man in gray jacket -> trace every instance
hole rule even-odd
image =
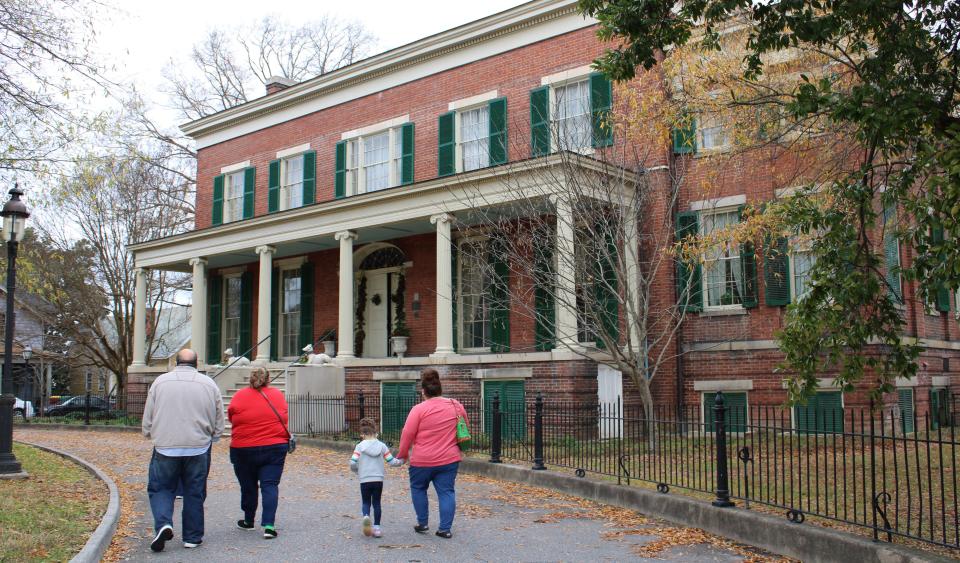
[[[153,441],[154,449],[149,468],[148,495],[155,526],[155,536],[150,548],[157,552],[164,550],[165,542],[173,538],[172,519],[175,495],[179,483],[183,484],[182,533],[185,548],[194,548],[201,544],[204,531],[204,517],[203,506],[206,495],[206,482],[209,471],[211,446],[223,433],[225,424],[222,398],[218,388],[211,378],[197,371],[197,354],[189,349],[183,349],[177,355],[175,370],[162,375],[155,380],[149,390],[142,420],[142,433]]]

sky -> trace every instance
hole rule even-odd
[[[98,25],[97,49],[114,64],[117,79],[136,83],[140,91],[156,103],[164,100],[157,91],[162,81],[161,69],[172,59],[180,59],[213,28],[249,25],[267,15],[274,15],[292,23],[315,20],[327,14],[346,20],[360,21],[378,40],[372,55],[504,10],[520,4],[524,0],[488,0],[479,3],[435,0],[358,0],[342,2],[294,0],[168,0],[156,1],[129,0],[112,0],[111,7],[103,10],[103,25]]]

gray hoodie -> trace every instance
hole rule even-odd
[[[350,460],[350,467],[352,471],[357,472],[361,483],[374,482],[383,482],[385,473],[385,461],[393,466],[401,465],[402,461],[393,457],[387,445],[377,439],[365,439],[357,444]]]

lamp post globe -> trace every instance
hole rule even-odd
[[[12,382],[13,339],[15,328],[14,296],[16,285],[16,261],[19,242],[24,238],[26,222],[31,213],[21,198],[23,193],[16,184],[9,192],[10,198],[4,205],[0,215],[3,219],[3,237],[7,244],[6,312],[5,323],[4,360],[2,378],[0,385],[0,474],[7,477],[25,475],[19,462],[16,458],[12,450],[13,408],[15,401]],[[28,352],[24,349],[25,359]],[[28,353],[32,356],[32,348]]]
[[[23,359],[27,362],[31,360],[33,353],[32,347],[28,344],[23,347],[22,354]]]

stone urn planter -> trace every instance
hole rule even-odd
[[[408,348],[408,342],[409,336],[391,336],[392,350],[395,355],[400,358],[403,358]]]
[[[335,340],[326,340],[322,342],[324,349],[324,353],[333,358],[336,354],[336,344]]]

